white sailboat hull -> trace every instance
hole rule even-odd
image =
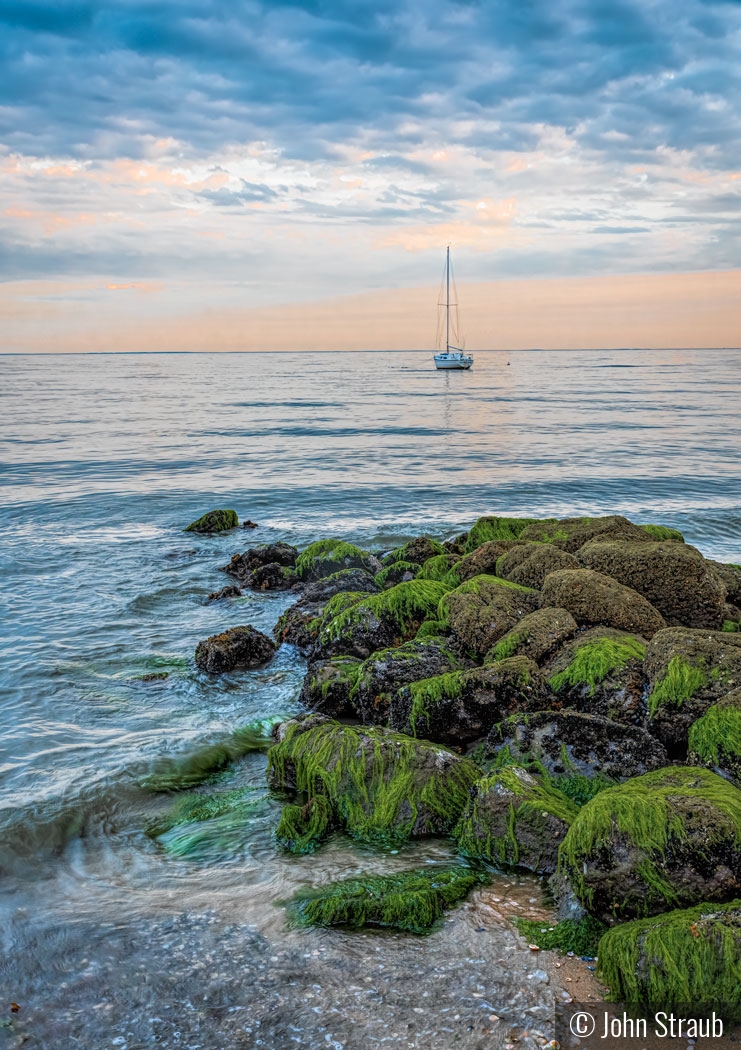
[[[466,370],[471,368],[473,364],[473,357],[462,352],[454,353],[441,353],[434,355],[434,361],[437,369],[460,370]]]

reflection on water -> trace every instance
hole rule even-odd
[[[313,857],[287,858],[276,852],[272,834],[280,804],[264,792],[264,755],[248,754],[211,788],[254,792],[255,802],[242,822],[222,815],[202,826],[184,823],[157,839],[145,833],[173,802],[142,790],[141,779],[166,757],[224,738],[240,725],[295,711],[304,664],[285,646],[265,669],[213,679],[196,670],[191,656],[199,638],[246,621],[268,633],[291,600],[287,594],[246,594],[242,599],[206,604],[204,597],[225,583],[218,570],[236,549],[279,538],[300,544],[330,532],[385,546],[422,529],[441,536],[462,530],[480,513],[554,514],[614,512],[676,526],[708,554],[741,562],[741,481],[738,470],[740,377],[738,352],[511,353],[477,354],[474,372],[436,373],[426,355],[196,355],[4,358],[0,444],[5,486],[0,507],[0,599],[5,626],[0,664],[0,868],[2,872],[3,988],[23,1009],[0,1029],[0,1044],[50,1048],[231,1047],[503,1047],[513,1026],[548,1030],[549,976],[504,922],[511,910],[541,907],[534,880],[497,878],[427,938],[286,929],[280,902],[302,886],[364,871],[383,872],[454,859],[449,843],[434,840],[379,857],[339,837]],[[204,510],[220,504],[260,523],[259,531],[204,538],[179,531]]]

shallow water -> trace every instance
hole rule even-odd
[[[195,670],[191,656],[200,637],[246,621],[268,632],[291,598],[263,594],[206,606],[204,597],[227,582],[218,569],[236,549],[280,538],[300,545],[332,533],[382,547],[422,530],[441,537],[463,530],[480,512],[544,515],[621,512],[635,519],[674,525],[709,556],[741,562],[740,360],[738,351],[479,353],[472,373],[437,374],[427,354],[159,355],[3,357],[1,456],[4,481],[0,511],[3,631],[0,670],[0,854],[5,998],[22,1006],[0,1030],[0,1044],[56,1048],[231,1047],[502,1046],[513,1025],[548,1032],[551,986],[533,975],[540,965],[485,903],[488,893],[537,907],[538,887],[532,880],[498,880],[429,938],[287,930],[280,902],[297,888],[361,870],[380,871],[453,859],[449,844],[432,840],[394,855],[369,854],[340,838],[312,858],[285,858],[272,845],[278,803],[264,795],[264,755],[248,755],[218,786],[251,785],[260,799],[246,828],[211,823],[195,854],[179,856],[178,836],[155,843],[143,829],[169,802],[142,791],[139,781],[164,757],[219,738],[251,720],[296,712],[303,661],[287,646],[262,670],[212,679]],[[211,506],[231,506],[261,528],[212,538],[184,534],[181,527]],[[152,671],[168,672],[163,680],[142,681]]]

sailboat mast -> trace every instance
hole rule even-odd
[[[449,322],[450,300],[450,249],[447,245],[446,256],[446,353],[449,353],[450,348],[449,339]]]

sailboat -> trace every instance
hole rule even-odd
[[[473,364],[473,356],[467,353],[461,348],[451,345],[450,340],[450,312],[451,308],[450,293],[451,270],[450,263],[450,246],[446,250],[446,262],[444,275],[445,291],[445,303],[440,305],[445,305],[445,350],[434,355],[434,361],[437,369],[460,370],[466,370],[471,368]]]

